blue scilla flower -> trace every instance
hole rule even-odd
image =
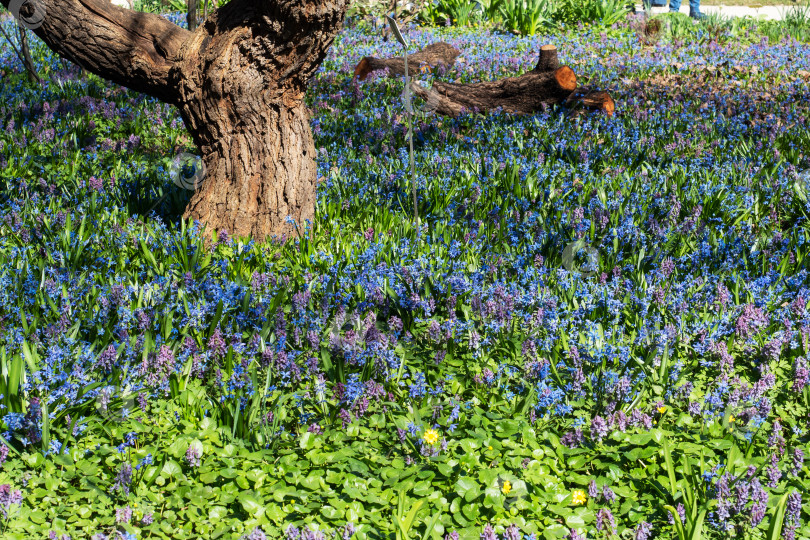
[[[151,453],[149,453],[149,454],[140,460],[139,461],[135,468],[136,470],[140,470],[140,468],[146,465],[151,465],[153,462],[153,458]]]
[[[6,425],[10,433],[22,428],[25,416],[21,413],[9,413],[4,416],[3,421]]]
[[[349,376],[345,386],[344,398],[347,404],[352,404],[363,396],[365,389],[365,385],[360,380],[360,374],[356,373],[349,374]]]
[[[412,399],[418,399],[424,397],[427,391],[427,387],[425,379],[425,376],[423,372],[417,372],[414,377],[414,381],[413,384],[409,385],[409,394]]]
[[[448,419],[449,422],[453,422],[453,421],[458,419],[459,418],[460,410],[460,405],[457,403],[455,403],[450,415]]]
[[[53,439],[50,444],[48,453],[55,454],[62,454],[63,444],[56,439]],[[67,447],[65,447],[65,452],[67,452]]]
[[[538,401],[536,407],[539,413],[542,413],[550,410],[560,403],[564,397],[564,390],[547,385],[546,381],[542,381],[536,386],[537,399]]]
[[[555,406],[555,414],[558,416],[564,416],[570,414],[573,410],[572,406],[568,404],[564,404],[560,403]]]

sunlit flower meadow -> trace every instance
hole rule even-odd
[[[424,115],[416,120],[414,139],[421,230],[415,228],[401,80],[377,73],[353,83],[352,70],[361,57],[398,55],[399,45],[365,23],[349,21],[308,90],[320,177],[315,222],[297,224],[298,234],[262,243],[221,235],[206,249],[196,224],[179,219],[191,193],[173,182],[171,161],[179,153],[196,151],[174,109],[85,73],[31,42],[42,85],[30,83],[8,43],[0,41],[0,534],[4,538],[207,538],[525,540],[564,538],[810,538],[807,453],[810,406],[810,225],[810,45],[789,39],[771,43],[752,27],[735,35],[697,30],[689,40],[670,36],[645,46],[629,20],[605,29],[585,25],[534,37],[452,28],[405,28],[414,49],[443,39],[463,52],[453,69],[421,78],[468,82],[515,75],[534,68],[540,45],[553,43],[584,85],[608,90],[617,102],[614,117],[552,107],[533,116],[467,114],[455,119]]]

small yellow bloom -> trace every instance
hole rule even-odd
[[[729,422],[731,423],[735,422],[735,419],[733,415],[731,417],[730,415]]]
[[[507,479],[502,486],[502,491],[504,494],[508,494],[511,490],[512,488],[511,484]]]
[[[662,406],[657,408],[658,413],[663,414],[666,412],[667,408],[666,406]]]
[[[435,444],[438,440],[438,433],[433,429],[429,429],[425,431],[423,438],[426,443],[431,444]]]
[[[574,490],[572,493],[572,500],[573,504],[577,505],[581,504],[585,504],[587,498],[585,492],[582,490]]]
[[[492,451],[490,450],[493,450],[493,448],[494,447],[490,446],[489,445],[488,450]]]

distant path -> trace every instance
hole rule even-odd
[[[761,17],[767,19],[781,20],[790,9],[795,9],[795,4],[793,5],[773,5],[758,7],[719,5],[701,5],[701,12],[708,14],[717,13],[727,16],[733,16],[737,17],[748,16],[756,18]],[[682,0],[680,12],[688,15],[689,11],[688,0]],[[669,7],[652,7],[653,14],[669,12]],[[636,10],[643,10],[642,6],[638,5]]]

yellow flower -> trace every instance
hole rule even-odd
[[[729,419],[730,424],[731,423],[735,422],[735,419],[733,415],[731,415]]]
[[[431,444],[435,444],[438,440],[438,433],[433,429],[429,429],[425,431],[423,438],[426,443]]]
[[[585,504],[587,498],[585,492],[582,490],[574,490],[572,493],[572,500],[573,504],[577,505],[581,504]]]
[[[490,446],[489,445],[488,450],[493,450],[493,448],[494,447]]]
[[[667,408],[666,406],[660,406],[662,407],[658,407],[657,410],[660,414],[664,414],[666,412]]]
[[[512,488],[511,484],[507,479],[502,486],[502,491],[504,494],[508,494],[511,490]]]

